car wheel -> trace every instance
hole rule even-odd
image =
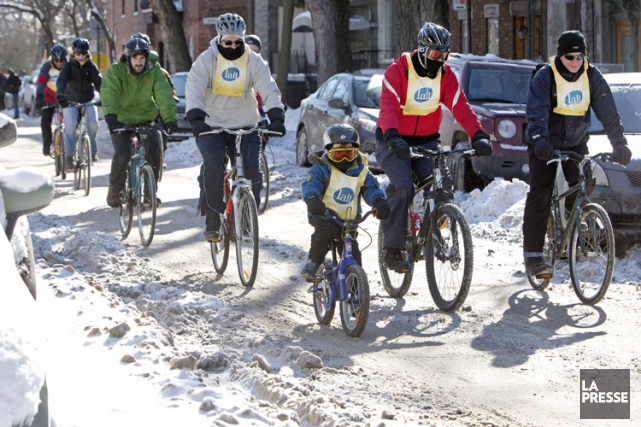
[[[475,189],[483,189],[485,185],[484,181],[479,176],[474,173],[470,159],[466,159],[462,156],[458,156],[452,160],[451,171],[454,184],[454,189],[457,191],[470,192]],[[457,149],[464,148],[459,145]]]
[[[308,152],[307,138],[305,129],[303,128],[298,132],[296,140],[296,163],[300,166],[311,166],[307,158]]]

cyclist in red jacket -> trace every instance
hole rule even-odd
[[[61,69],[67,60],[67,49],[61,44],[55,44],[51,50],[51,59],[43,64],[38,75],[36,93],[35,106],[37,110],[41,110],[41,127],[43,138],[43,153],[46,157],[50,155],[50,149],[52,142],[52,128],[51,130],[52,119],[55,112],[55,108],[42,108],[45,103],[56,105],[58,104],[56,99],[57,81]]]

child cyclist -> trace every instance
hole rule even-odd
[[[342,222],[324,216],[327,207],[338,213],[341,219],[357,219],[361,217],[360,195],[374,210],[374,214],[380,221],[390,216],[390,208],[384,193],[379,187],[377,180],[368,168],[359,152],[359,138],[355,129],[348,124],[336,124],[329,127],[323,136],[325,150],[309,154],[308,159],[313,164],[306,180],[302,185],[303,199],[307,205],[309,221],[314,228],[312,236],[308,262],[299,274],[307,280],[315,277],[335,237],[342,241]],[[352,254],[355,260],[361,265],[361,254],[356,239],[353,239]],[[338,251],[342,251],[341,244]]]

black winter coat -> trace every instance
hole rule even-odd
[[[15,74],[10,74],[8,78],[6,83],[5,90],[8,93],[14,94],[18,94],[22,85],[21,79]]]
[[[76,59],[72,59],[64,64],[57,81],[57,92],[56,97],[59,103],[61,98],[78,103],[85,103],[91,101],[94,97],[94,89],[99,92],[102,81],[102,77],[97,66],[89,59],[85,63],[81,65]]]

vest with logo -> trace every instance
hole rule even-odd
[[[329,164],[330,174],[330,180],[323,197],[323,201],[326,206],[336,212],[343,219],[355,219],[358,213],[359,197],[360,191],[364,184],[369,169],[365,166],[357,177],[353,177],[345,174],[335,167]]]
[[[557,105],[552,112],[560,115],[575,116],[584,116],[590,105],[590,93],[589,82],[587,74],[588,64],[586,59],[584,59],[584,71],[576,82],[569,82],[562,77],[558,71],[554,62],[554,57],[550,57],[550,64],[554,77],[557,89]]]
[[[246,49],[242,56],[238,59],[233,61],[228,60],[218,53],[216,70],[212,87],[212,93],[228,96],[237,97],[241,97],[244,92],[247,75],[247,67],[249,60],[249,49]]]
[[[421,78],[415,70],[409,53],[404,53],[408,63],[408,82],[405,106],[403,109],[403,114],[408,115],[425,116],[437,110],[440,102],[441,73],[438,73],[436,78]]]

